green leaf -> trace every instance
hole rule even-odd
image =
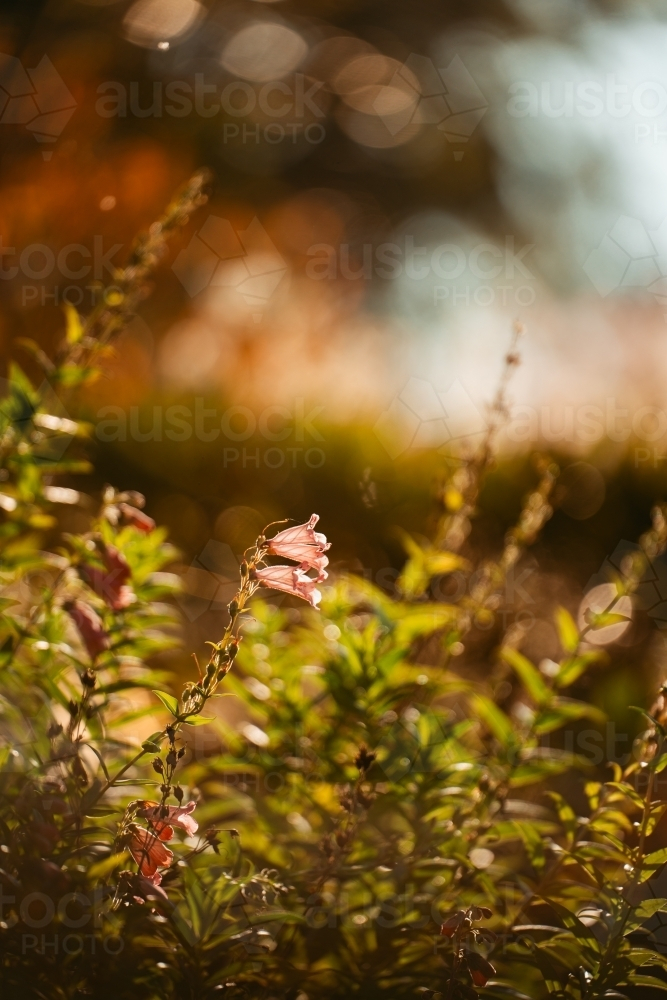
[[[602,612],[598,613],[589,608],[585,612],[584,617],[587,623],[593,631],[613,625],[631,621],[630,617],[614,612]]]
[[[527,854],[534,868],[539,872],[544,866],[546,861],[545,844],[545,839],[533,823],[522,821],[514,821],[514,826],[517,833],[523,841],[526,849]]]
[[[212,716],[194,715],[195,716],[184,717],[183,720],[184,724],[194,726],[200,726],[205,725],[216,720],[216,716]]]
[[[649,836],[653,832],[660,821],[667,811],[667,802],[657,802],[651,806],[649,818],[646,827],[646,832]]]
[[[648,920],[658,913],[663,912],[667,909],[667,900],[663,899],[651,899],[646,900],[635,909],[628,917],[623,933],[626,937],[632,934]]]
[[[109,781],[110,777],[106,764],[101,753],[95,746],[90,743],[85,744],[95,755],[99,761],[106,779]]]
[[[565,652],[571,654],[575,653],[579,644],[579,631],[575,622],[569,612],[563,607],[558,607],[555,616],[555,620],[561,644]]]
[[[649,722],[651,726],[655,727],[660,732],[664,732],[663,728],[655,717],[650,712],[639,706],[631,705],[630,704],[629,709],[637,712],[644,716]]]
[[[501,658],[512,667],[521,680],[528,693],[539,706],[549,701],[551,693],[536,667],[521,653],[511,647],[505,646],[501,649]]]
[[[116,786],[152,785],[155,785],[159,783],[156,779],[146,778],[123,778],[115,780],[114,784]]]
[[[569,686],[575,682],[587,669],[593,663],[600,660],[603,655],[602,651],[596,651],[592,653],[586,653],[579,656],[572,656],[565,659],[562,663],[559,671],[554,680],[554,686],[560,688],[564,688]]]
[[[153,692],[170,712],[170,713],[176,717],[178,716],[178,700],[172,695],[154,689]]]
[[[540,972],[544,980],[546,988],[550,994],[560,992],[563,981],[568,977],[567,966],[563,962],[559,955],[554,955],[548,952],[545,944],[537,945],[537,947],[533,946],[530,960]]]
[[[511,722],[505,713],[490,699],[480,694],[475,694],[470,699],[471,708],[474,714],[480,717],[487,727],[505,748],[513,747],[517,742]]]
[[[421,545],[408,534],[400,529],[396,529],[408,557],[397,582],[400,591],[410,598],[419,597],[424,593],[433,577],[450,573],[458,569],[468,568],[468,561],[456,553],[438,549],[430,545]]]
[[[558,697],[553,699],[545,710],[539,713],[534,725],[535,732],[539,735],[551,732],[563,726],[566,722],[585,718],[589,718],[601,724],[606,723],[606,716],[595,706],[588,703]]]
[[[655,869],[659,867],[667,861],[667,848],[662,848],[647,855],[643,861],[643,867],[646,867]]]
[[[9,381],[11,384],[11,389],[15,391],[17,390],[29,398],[33,396],[34,390],[32,383],[28,377],[17,363],[11,362],[9,366]]]
[[[84,332],[84,328],[80,317],[75,307],[69,301],[65,301],[64,306],[66,317],[66,340],[68,344],[73,345],[77,343],[82,339]]]
[[[547,791],[545,794],[551,799],[555,806],[560,821],[565,829],[568,839],[568,846],[571,846],[578,826],[576,815],[570,804],[559,793],[552,791]]]
[[[548,897],[543,897],[545,901],[554,911],[559,917],[565,926],[574,933],[577,939],[586,944],[588,950],[596,955],[600,954],[601,947],[592,930],[582,923],[580,919],[563,905]]]
[[[68,387],[77,386],[95,380],[99,374],[98,370],[83,368],[79,365],[71,364],[65,364],[56,370],[53,374],[52,379]]]
[[[667,982],[664,981],[652,976],[641,975],[636,973],[631,973],[628,977],[628,983],[639,986],[648,987],[659,990],[667,991]]]
[[[637,948],[633,948],[628,955],[630,959],[635,965],[644,966],[658,966],[667,972],[667,956],[647,949]]]
[[[657,913],[667,910],[667,899],[663,898],[650,898],[645,900],[637,906],[633,913],[632,918],[637,919],[639,923],[653,916]],[[625,934],[630,933],[626,929]]]
[[[460,614],[456,607],[444,604],[428,604],[404,605],[399,605],[400,615],[396,621],[395,630],[396,640],[399,645],[408,645],[416,639],[424,637],[456,621]]]
[[[127,851],[119,853],[115,853],[100,861],[95,863],[88,869],[87,876],[90,880],[103,879],[113,871],[128,861],[129,855]]]
[[[159,731],[154,733],[153,733],[142,743],[142,747],[146,747],[147,744],[151,744],[153,746],[157,746],[158,750],[159,750],[161,746],[161,742],[164,738],[164,731]],[[158,752],[149,748],[148,747],[148,752]],[[150,711],[152,712],[152,708]]]
[[[628,782],[624,781],[612,781],[604,783],[605,797],[605,802],[618,801],[618,795],[608,794],[608,789],[625,797],[639,810],[643,810],[644,806],[644,800]]]
[[[515,788],[537,783],[546,780],[549,776],[560,774],[569,769],[572,763],[568,760],[536,759],[528,762],[519,764],[511,773],[510,780],[510,787]]]

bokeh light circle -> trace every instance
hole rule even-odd
[[[249,25],[243,28],[232,37],[223,50],[220,61],[224,68],[233,75],[245,80],[261,83],[280,79],[296,69],[308,53],[308,45],[299,33],[284,25],[273,22],[262,22]]]
[[[420,129],[420,123],[414,119],[419,99],[419,83],[412,73],[402,64],[395,59],[375,53],[356,54],[339,68],[332,80],[332,87],[344,104],[338,115],[339,123],[348,136],[363,145],[376,148],[388,148],[404,144],[416,135]]]
[[[617,593],[616,586],[611,583],[605,583],[594,587],[585,595],[580,605],[578,616],[578,623],[580,630],[587,628],[586,613],[589,609],[598,614],[606,610]],[[619,640],[630,627],[631,621],[624,621],[595,630],[591,630],[586,633],[585,641],[593,645],[606,645]],[[625,595],[620,597],[611,610],[611,613],[622,615],[630,619],[632,615],[632,602],[629,596]]]
[[[124,31],[128,40],[137,45],[145,47],[157,47],[166,40],[173,40],[187,33],[203,15],[204,9],[198,0],[137,0],[127,12],[123,20]]]

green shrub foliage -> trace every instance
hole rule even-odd
[[[564,608],[554,609],[561,659],[537,667],[522,652],[523,628],[515,622],[476,670],[457,668],[471,635],[495,622],[506,578],[547,521],[558,470],[546,457],[536,462],[535,486],[494,560],[472,565],[467,540],[505,406],[505,384],[518,359],[513,345],[485,439],[475,453],[459,461],[438,486],[439,519],[431,543],[405,536],[406,562],[392,596],[357,576],[326,577],[325,542],[311,527],[306,557],[297,555],[285,525],[270,526],[241,563],[238,591],[205,654],[199,650],[182,691],[165,667],[165,654],[181,645],[172,549],[135,494],[106,487],[97,499],[85,498],[58,478],[85,472],[86,425],[73,419],[77,389],[95,380],[114,339],[127,322],[168,239],[204,200],[205,176],[197,175],[137,246],[88,318],[69,307],[63,343],[52,361],[35,343],[23,342],[44,373],[41,383],[13,365],[0,410],[2,596],[0,606],[0,944],[3,998],[243,998],[258,1000],[435,996],[455,1000],[479,997],[584,998],[649,996],[666,986],[667,961],[653,933],[667,902],[655,891],[667,854],[655,833],[667,806],[659,791],[666,762],[667,695],[659,693],[625,769],[614,763],[601,777],[556,735],[581,720],[598,729],[604,721],[599,710],[569,692],[588,669],[603,669],[604,654],[586,641],[592,631],[619,623],[618,598],[636,591],[648,562],[661,554],[667,541],[665,510],[658,505],[637,552],[625,562],[609,606],[579,626]],[[456,571],[470,581],[464,596],[450,604],[430,597],[432,581]],[[562,795],[564,774],[580,771],[588,804],[584,815]],[[58,509],[75,503],[87,526],[78,535],[60,531]],[[275,600],[262,584],[276,580],[276,564],[284,584],[308,600]],[[231,726],[220,697],[231,697],[247,724]],[[151,717],[162,727],[140,743],[133,733]]]

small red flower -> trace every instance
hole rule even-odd
[[[185,831],[188,836],[193,836],[198,828],[198,823],[191,815],[196,807],[196,802],[192,801],[184,806],[177,806],[161,807],[157,802],[144,801],[143,806],[137,814],[147,820],[158,834],[159,838],[164,841],[170,840],[173,836],[173,827],[177,827]]]
[[[160,885],[162,877],[157,868],[162,867],[167,867],[173,862],[173,852],[164,846],[163,842],[155,833],[131,823],[131,838],[129,844],[130,853],[139,867],[140,872],[144,877],[155,885]]]
[[[90,606],[79,601],[70,601],[64,606],[77,628],[85,645],[89,655],[93,660],[109,647],[109,641],[101,620],[97,614]]]
[[[487,959],[475,952],[471,952],[467,957],[468,965],[473,982],[475,986],[485,986],[490,978],[495,974],[496,969]]]
[[[127,583],[131,576],[131,571],[128,563],[116,547],[110,545],[103,547],[102,556],[106,570],[84,564],[79,565],[79,572],[81,576],[88,585],[97,595],[101,596],[114,611],[118,611],[128,607],[135,599],[135,595]]]
[[[119,504],[119,508],[126,521],[141,531],[147,533],[151,532],[155,527],[155,521],[139,509],[123,502]]]

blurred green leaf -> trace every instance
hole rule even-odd
[[[84,333],[84,329],[82,321],[76,309],[71,303],[66,301],[64,304],[64,308],[66,319],[66,340],[68,344],[73,345],[77,344],[82,338]]]
[[[512,647],[503,646],[500,653],[502,659],[514,669],[529,694],[538,705],[546,703],[551,698],[551,692],[536,667],[524,656]]]
[[[478,716],[506,749],[513,747],[517,741],[511,721],[497,705],[484,695],[475,694],[470,697],[470,706],[474,715]]]
[[[575,653],[579,644],[579,631],[576,624],[567,609],[561,606],[556,610],[555,619],[560,641],[564,651],[571,654]]]

